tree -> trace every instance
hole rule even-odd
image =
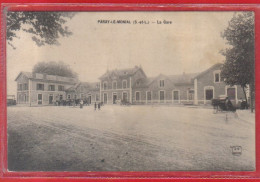
[[[222,52],[226,59],[222,69],[221,74],[227,84],[232,86],[235,85],[241,85],[245,95],[246,100],[247,99],[246,94],[246,90],[249,84],[250,89],[251,107],[251,111],[253,111],[254,94],[255,84],[255,76],[254,72],[255,58],[254,25],[254,16],[253,12],[245,12],[241,13],[235,13],[233,17],[229,22],[228,26],[222,34],[222,37],[226,39],[230,47],[223,51]]]
[[[7,29],[6,36],[8,44],[15,48],[12,42],[15,37],[17,37],[17,31],[21,30],[28,33],[33,34],[32,39],[39,47],[46,44],[53,45],[59,45],[58,39],[60,36],[64,37],[68,36],[72,34],[69,30],[67,26],[65,26],[66,22],[73,17],[76,13],[68,12],[27,12],[25,11],[21,12],[11,11],[7,13]]]
[[[52,61],[50,62],[40,62],[35,65],[32,72],[35,73],[44,73],[50,75],[56,75],[61,76],[74,78],[78,78],[78,75],[74,72],[72,71],[70,67],[63,62],[56,62]]]

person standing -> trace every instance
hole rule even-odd
[[[96,112],[97,105],[95,101],[94,108]]]
[[[80,103],[80,107],[82,110],[83,106],[83,100],[81,98]]]
[[[100,110],[101,106],[100,102],[99,104],[98,102],[98,110]]]

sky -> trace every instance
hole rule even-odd
[[[219,52],[228,46],[225,41],[220,35],[228,25],[228,20],[229,22],[235,12],[225,12],[220,12],[78,12],[72,19],[67,22],[67,25],[73,34],[69,37],[63,37],[59,38],[60,46],[48,45],[39,47],[31,40],[31,35],[22,31],[17,32],[18,38],[11,43],[17,48],[15,50],[7,44],[7,91],[8,95],[14,95],[16,92],[16,83],[14,80],[21,71],[31,72],[34,65],[41,61],[62,61],[70,66],[72,70],[78,73],[80,81],[98,81],[98,78],[108,70],[141,66],[148,77],[153,77],[162,74],[169,75],[200,72],[219,62],[224,62],[225,58]],[[145,20],[150,22],[150,24],[100,24],[97,20],[129,20],[132,22],[135,20]],[[156,24],[157,20],[160,21],[166,20],[172,22],[172,24]]]

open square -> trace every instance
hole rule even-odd
[[[153,105],[130,106],[106,105],[99,111],[94,111],[94,106],[87,106],[82,109],[78,107],[59,106],[31,107],[8,107],[8,170],[13,171],[134,171],[184,171],[188,170],[229,171],[251,171],[255,169],[255,128],[254,115],[248,110],[237,110],[237,116],[233,113],[220,112],[213,115],[213,109],[193,106],[186,107],[182,106],[165,106]],[[241,155],[232,155],[232,146],[239,146],[243,149]]]

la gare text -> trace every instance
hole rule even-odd
[[[172,21],[168,20],[157,20],[153,21],[147,20],[97,20],[97,23],[100,24],[135,24],[133,25],[138,24],[172,24]]]

